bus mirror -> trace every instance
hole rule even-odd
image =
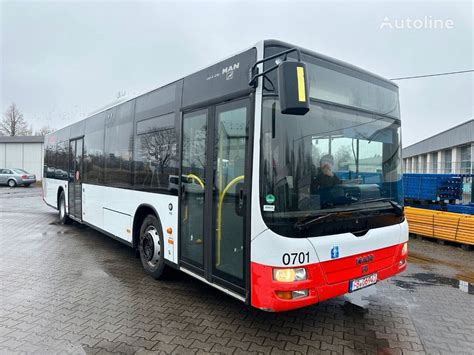
[[[283,114],[300,115],[304,115],[309,111],[308,82],[306,75],[306,67],[304,63],[292,61],[284,61],[279,64],[277,72],[278,74],[278,86],[280,107]]]

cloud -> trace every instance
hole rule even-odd
[[[1,107],[3,111],[14,100],[36,128],[48,123],[58,128],[83,118],[86,114],[114,99],[119,90],[133,95],[170,82],[250,46],[264,37],[281,39],[348,62],[389,78],[473,68],[473,34],[472,3],[468,2],[315,2],[239,2],[235,1],[217,2],[93,2],[1,2]],[[473,74],[414,80],[400,82],[404,146],[473,117]],[[454,28],[447,30],[389,30],[380,28],[385,19],[422,19],[426,17],[454,20]]]

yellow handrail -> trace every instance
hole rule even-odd
[[[242,175],[235,178],[228,183],[220,195],[219,198],[217,209],[218,209],[217,214],[217,256],[216,265],[220,265],[221,253],[221,249],[222,227],[222,206],[224,198],[229,189],[238,182],[242,180],[244,180],[244,175]]]
[[[189,174],[188,173],[187,178],[191,178],[196,181],[198,182],[198,183],[204,190],[205,186],[203,182],[197,175],[193,174]],[[188,206],[186,206],[185,211],[185,215],[183,219],[183,221],[186,221],[188,217]]]
[[[188,174],[187,176],[188,178],[192,178],[193,180],[197,181],[200,186],[204,189],[205,188],[205,184],[204,183],[197,175],[193,174]]]

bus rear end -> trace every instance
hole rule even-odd
[[[278,93],[278,78],[275,72],[269,72],[257,90],[254,152],[253,181],[259,182],[258,190],[253,184],[250,283],[252,306],[269,311],[284,311],[309,305],[369,286],[405,270],[406,266],[408,229],[403,210],[403,196],[401,174],[401,137],[398,87],[390,81],[349,65],[302,49],[302,59],[305,63],[311,109],[304,115],[282,114]],[[287,44],[275,41],[265,41],[264,57],[268,57],[290,48]],[[263,71],[286,59],[282,56],[273,63],[264,63]]]

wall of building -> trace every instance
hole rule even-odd
[[[38,180],[42,180],[43,172],[43,143],[33,142],[35,143],[28,143],[0,142],[0,168],[19,168],[27,171],[27,172],[35,174]]]
[[[411,173],[459,173],[474,174],[474,118],[440,133],[404,148],[402,151],[404,172]]]
[[[403,168],[405,173],[467,173],[474,174],[474,143],[470,143],[452,147],[444,149],[411,156],[403,158]],[[462,150],[467,148],[470,153],[469,160],[463,160]],[[451,163],[445,159],[451,155]]]
[[[460,145],[473,143],[474,137],[474,118],[461,124],[416,143],[403,148],[403,157],[417,156],[421,154],[425,154],[428,152],[434,152],[447,149]]]

